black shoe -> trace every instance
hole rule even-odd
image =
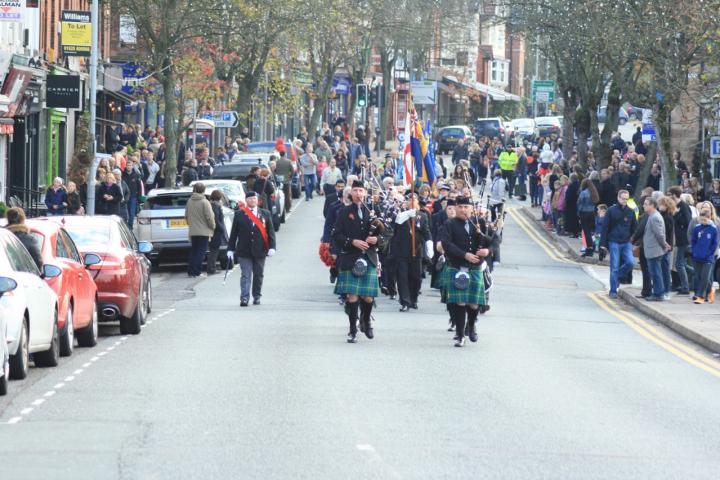
[[[385,295],[389,295],[389,289],[387,287],[383,286],[381,286],[380,291],[381,289],[381,293]]]
[[[406,305],[401,305],[400,309],[398,310],[401,312],[407,312],[409,309],[410,308]]]
[[[336,282],[336,276],[331,273],[330,276],[330,283],[333,284]]]
[[[469,332],[468,336],[471,342],[476,343],[478,340],[478,335],[474,326],[469,330]]]
[[[680,289],[677,291],[677,295],[689,295],[690,293],[688,289]]]
[[[390,294],[390,295],[389,299],[391,300],[395,300],[396,298],[396,294]]]
[[[347,339],[346,342],[349,343],[357,343],[357,335],[355,332],[351,332],[347,335]]]
[[[412,303],[410,306],[410,308],[417,310],[418,308],[418,307],[417,303]]]
[[[646,297],[646,301],[659,302],[663,302],[665,298],[661,297],[651,296],[647,298]]]
[[[455,342],[454,346],[457,347],[463,347],[465,344],[465,339],[463,336],[462,338],[458,338]]]
[[[261,303],[261,302],[260,298],[257,298],[253,300],[253,305],[260,305]]]
[[[373,329],[371,325],[371,321],[368,321],[366,327],[364,331],[365,336],[369,339],[373,339],[374,337],[374,333]]]
[[[248,301],[246,300],[242,300],[240,306],[243,307],[247,307],[248,305]]]
[[[452,325],[450,325],[447,330],[449,332],[453,332],[455,331],[455,327]]]

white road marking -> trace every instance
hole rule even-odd
[[[44,395],[44,397],[51,397],[57,393],[53,390],[49,390],[51,391],[47,391]]]
[[[114,342],[115,347],[116,346],[118,346],[122,343],[119,341],[118,341]]]
[[[63,387],[64,387],[65,384],[63,383],[59,383],[57,384],[52,388],[57,389],[59,389]]]
[[[22,417],[14,417],[10,419],[9,419],[7,423],[10,424],[15,424],[22,420]]]
[[[366,444],[359,444],[355,446],[357,447],[357,449],[361,451],[365,451],[374,452],[374,448],[370,445]]]
[[[109,351],[107,352],[114,350],[115,348],[115,346],[111,346],[107,348],[106,351]]]
[[[83,371],[83,369],[78,369],[73,372],[74,375],[78,375],[82,373]]]
[[[35,400],[32,403],[33,406],[38,406],[45,402],[45,399],[43,398],[39,398]]]
[[[89,362],[87,362],[83,364],[82,366],[83,368],[87,368],[92,365],[91,364],[90,362]]]
[[[23,415],[27,415],[33,411],[35,409],[31,407],[29,407],[22,410],[21,410],[20,414]]]
[[[128,339],[128,336],[124,336],[119,340],[124,341]]]
[[[72,375],[67,377],[63,380],[66,382],[70,382],[74,380],[76,378]]]
[[[107,354],[106,350],[105,352],[100,352],[98,353],[98,357],[99,357],[103,356]]]

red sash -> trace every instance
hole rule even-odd
[[[266,251],[269,250],[269,238],[265,226],[261,220],[256,216],[252,212],[252,211],[245,206],[238,207],[245,213],[259,231],[263,239],[264,244]]]

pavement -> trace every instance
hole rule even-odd
[[[346,344],[347,321],[316,253],[322,225],[322,198],[299,204],[279,234],[277,255],[267,261],[262,305],[239,308],[239,272],[191,281],[180,271],[163,272],[164,283],[153,289],[161,298],[140,336],[121,336],[112,328],[105,330],[97,348],[81,349],[54,369],[32,369],[29,380],[11,383],[9,396],[0,399],[0,470],[2,478],[103,479],[339,479],[496,479],[579,479],[676,478],[715,479],[720,465],[719,409],[720,361],[619,302],[601,298],[601,283],[576,263],[547,254],[513,211],[506,222],[501,267],[495,271],[490,312],[479,319],[480,342],[454,349],[439,294],[425,286],[418,310],[400,314],[396,301],[377,299],[375,339]]]
[[[639,297],[641,289],[641,277],[637,271],[633,278],[633,285],[628,287],[621,287],[618,292],[620,298],[641,313],[648,316],[686,338],[698,344],[713,353],[720,353],[720,302],[713,304],[696,305],[691,302],[692,296],[670,295],[670,299],[664,302],[649,302]],[[545,229],[541,222],[541,208],[532,208],[513,199],[512,204],[527,218],[533,220],[538,231],[542,231],[544,236],[550,239],[559,250],[571,257],[574,261],[592,265],[604,266],[606,268],[596,268],[593,272],[604,285],[606,291],[609,290],[609,258],[600,263],[597,257],[582,257],[580,251],[582,244],[581,240],[565,236],[559,236]],[[640,270],[638,265],[635,270]]]

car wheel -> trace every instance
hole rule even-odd
[[[9,367],[9,361],[4,362],[3,369],[3,375],[0,379],[0,396],[3,396],[7,394],[8,390]]]
[[[142,324],[144,323],[144,316],[143,293],[142,290],[138,296],[138,300],[135,311],[131,317],[120,317],[120,332],[124,335],[130,334],[135,335],[140,333]]]
[[[20,380],[26,378],[28,373],[29,355],[29,350],[28,319],[26,315],[22,325],[18,348],[15,354],[10,356],[10,378]]]
[[[73,304],[69,302],[66,316],[64,332],[62,334],[60,340],[60,351],[59,349],[60,356],[64,357],[71,356],[73,352],[74,346],[75,334],[73,324]]]
[[[92,317],[90,325],[76,332],[76,337],[78,341],[78,345],[81,347],[93,347],[97,344],[98,332],[98,314],[97,303],[93,303]]]
[[[56,307],[54,315],[53,331],[50,348],[48,350],[41,352],[34,353],[34,359],[36,367],[53,367],[58,365],[60,341],[59,339],[58,324],[58,312]]]
[[[145,308],[146,312],[146,316],[152,312],[152,287],[151,280],[148,276],[148,280],[146,288],[146,306]]]

